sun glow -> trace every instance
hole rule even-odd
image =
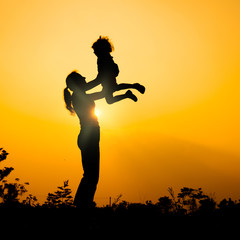
[[[94,112],[97,117],[100,117],[101,115],[101,111],[99,109],[95,109],[95,112]]]

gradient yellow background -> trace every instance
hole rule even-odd
[[[146,94],[142,95],[137,94],[139,101],[135,103],[128,100],[112,105],[107,105],[104,99],[96,103],[101,114],[99,118],[101,129],[101,160],[100,179],[95,200],[99,205],[108,203],[109,196],[115,197],[121,193],[126,201],[143,202],[150,199],[155,202],[159,197],[167,194],[167,187],[172,186],[176,192],[182,187],[202,187],[206,193],[216,194],[216,198],[227,197],[240,198],[240,124],[239,108],[240,102],[240,30],[240,2],[236,0],[216,1],[122,0],[116,1],[44,0],[40,1],[32,0],[12,1],[2,1],[0,11],[1,28],[0,47],[0,107],[1,111],[0,124],[0,146],[7,150],[10,154],[5,164],[15,168],[11,178],[18,177],[23,181],[30,181],[29,191],[43,201],[48,193],[53,191],[65,180],[69,179],[71,189],[75,192],[82,175],[80,152],[76,143],[79,130],[78,119],[71,116],[64,107],[62,91],[65,86],[65,77],[75,68],[90,81],[97,75],[96,58],[90,46],[100,35],[109,36],[115,47],[113,56],[120,69],[118,82],[139,82],[146,86]]]

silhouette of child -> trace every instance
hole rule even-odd
[[[138,83],[130,84],[125,83],[117,84],[116,79],[119,73],[119,69],[117,64],[113,61],[113,57],[109,54],[115,49],[112,44],[107,37],[100,36],[98,40],[92,45],[94,52],[97,57],[98,73],[97,77],[93,81],[88,84],[96,85],[101,84],[103,88],[102,90],[105,96],[107,103],[110,104],[120,101],[124,99],[129,98],[136,102],[138,98],[129,90],[125,94],[114,96],[112,94],[116,91],[127,89],[135,89],[139,91],[142,95],[145,91],[145,87]]]

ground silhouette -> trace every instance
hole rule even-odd
[[[169,196],[160,197],[155,204],[150,200],[143,203],[131,203],[121,199],[121,195],[113,204],[100,207],[95,206],[87,211],[83,211],[74,205],[68,180],[63,182],[54,193],[48,193],[46,200],[43,204],[38,203],[37,198],[29,193],[26,197],[27,192],[27,185],[30,183],[21,184],[19,179],[17,178],[14,183],[9,183],[5,178],[10,174],[6,167],[0,170],[0,220],[2,229],[6,232],[14,231],[20,233],[29,233],[30,231],[43,237],[47,236],[52,238],[76,236],[79,232],[88,234],[88,236],[100,236],[123,237],[130,236],[134,237],[141,236],[154,237],[158,236],[181,237],[190,238],[194,236],[202,237],[222,237],[226,233],[228,238],[236,233],[239,224],[238,219],[240,215],[240,201],[234,201],[230,198],[222,200],[218,203],[212,198],[205,194],[201,188],[193,189],[194,188],[183,187],[178,194],[174,193],[173,188],[169,188]],[[0,161],[6,160],[8,153],[1,148],[0,151]],[[11,189],[7,186],[13,186]],[[14,168],[10,168],[12,172]]]

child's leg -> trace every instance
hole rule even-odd
[[[123,89],[128,89],[132,88],[130,89],[135,89],[139,91],[139,92],[143,94],[145,91],[145,87],[142,85],[138,83],[130,84],[124,83],[120,83],[122,84],[118,84],[115,89],[117,89],[114,91],[125,90]]]
[[[136,102],[137,101],[137,97],[129,90],[124,94],[115,96],[114,97],[112,93],[107,93],[105,97],[107,103],[110,104],[120,101],[124,99],[128,99],[127,98],[131,99]]]

